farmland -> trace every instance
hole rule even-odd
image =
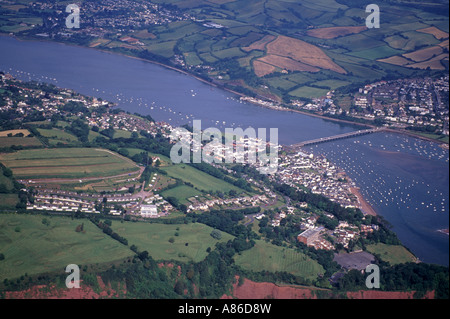
[[[214,228],[198,223],[175,225],[125,222],[123,223],[113,223],[112,228],[120,235],[128,239],[130,245],[136,245],[140,251],[146,250],[156,260],[168,260],[191,261],[197,262],[203,260],[207,255],[207,247],[213,249],[216,242],[225,242],[234,238],[226,233],[222,232],[222,238],[218,241],[209,235]],[[173,237],[173,242],[168,241]]]
[[[35,137],[0,137],[0,148],[6,147],[10,147],[14,145],[19,146],[26,146],[24,147],[31,146],[42,146],[42,143]]]
[[[58,143],[68,144],[77,143],[77,137],[65,131],[54,128],[55,129],[46,129],[38,128],[39,133],[43,136],[47,138],[50,144],[55,145]]]
[[[346,71],[336,64],[319,48],[306,42],[296,39],[284,36],[279,36],[275,41],[271,42],[267,45],[267,53],[291,58],[295,61],[301,62],[305,64],[323,69],[328,69],[340,73],[346,73]]]
[[[273,272],[278,271],[285,271],[297,276],[312,280],[316,279],[319,273],[323,273],[324,271],[320,265],[302,253],[297,252],[293,249],[273,245],[260,240],[258,240],[253,248],[250,249],[235,257],[236,263],[238,265],[245,269],[256,271],[269,271]]]
[[[260,94],[261,86],[268,86],[267,95],[275,100],[317,97],[322,91],[308,89],[297,92],[304,83],[310,84],[326,80],[336,80],[351,83],[342,87],[394,77],[401,78],[413,75],[420,77],[430,70],[437,73],[448,69],[448,48],[448,15],[443,14],[437,9],[445,5],[440,2],[433,4],[432,10],[421,10],[430,4],[400,0],[384,2],[381,12],[381,28],[366,28],[365,23],[368,14],[360,0],[332,0],[304,1],[250,0],[246,1],[224,0],[207,1],[203,0],[180,1],[176,0],[156,0],[151,2],[166,6],[171,18],[160,16],[156,22],[124,29],[120,36],[113,32],[89,39],[83,45],[140,57],[176,67],[224,86],[229,86],[238,91],[237,83],[256,94]],[[26,7],[26,3],[20,2],[0,5],[9,13],[0,19],[0,31],[13,33],[18,36],[35,37],[44,31],[36,31],[33,25],[42,23],[41,17],[27,11],[16,9]],[[141,8],[128,17],[140,16],[145,20],[151,15],[158,14]],[[128,19],[120,15],[128,9],[125,4],[116,19],[112,11],[112,20]],[[271,76],[290,75],[289,82],[276,80]],[[96,20],[97,16],[87,13],[87,20]],[[437,55],[438,46],[442,47],[443,52]],[[78,41],[65,38],[64,42],[77,42]],[[56,139],[50,139],[51,144],[57,143]],[[100,8],[102,4],[89,3]],[[419,61],[408,57],[426,59]],[[95,27],[88,22],[86,26]]]
[[[19,201],[18,196],[17,194],[0,194],[0,209],[14,209]]]
[[[25,274],[31,275],[56,271],[64,272],[65,267],[69,264],[83,265],[116,261],[132,256],[133,252],[123,245],[106,235],[88,220],[72,220],[67,217],[59,217],[7,214],[1,213],[0,218],[0,250],[6,258],[0,263],[0,280],[17,278]],[[76,227],[83,222],[85,232],[75,232]],[[41,222],[45,217],[50,223],[45,225]]]
[[[299,62],[290,58],[276,55],[268,55],[263,57],[258,60],[277,67],[291,71],[299,71],[318,72],[319,70],[320,69],[310,66],[310,65]]]
[[[4,154],[0,155],[0,161],[6,166],[11,168],[16,178],[42,179],[43,178],[81,178],[104,177],[134,172],[138,170],[137,166],[132,162],[112,152],[98,149],[82,148],[69,148],[67,149],[46,149],[24,150],[13,153]]]
[[[415,31],[431,34],[437,39],[444,39],[449,37],[449,34],[433,26],[434,27],[429,27],[422,29],[417,30]]]
[[[13,136],[17,134],[24,134],[22,135],[26,137],[31,133],[28,130],[24,129],[15,129],[17,130],[13,130],[1,131],[0,133],[0,137]]]
[[[320,28],[316,29],[308,30],[307,35],[323,39],[333,39],[337,37],[344,36],[355,33],[358,33],[363,31],[367,29],[367,27],[363,26],[356,26],[352,27],[351,26],[347,27],[338,27]]]

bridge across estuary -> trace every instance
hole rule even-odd
[[[306,146],[323,143],[341,139],[351,138],[352,137],[370,134],[383,131],[386,129],[384,128],[374,128],[372,129],[360,130],[332,136],[328,137],[325,137],[293,144],[289,147],[295,149],[300,148]]]

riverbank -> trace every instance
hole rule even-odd
[[[373,207],[366,201],[362,195],[357,187],[354,187],[350,188],[351,193],[357,197],[360,207],[360,208],[364,215],[368,215],[377,216],[377,214]]]

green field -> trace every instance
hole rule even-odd
[[[197,65],[202,64],[202,60],[199,58],[195,52],[186,52],[188,53],[184,53],[184,57],[187,64],[190,65]]]
[[[161,197],[162,196],[166,198],[170,197],[174,197],[178,199],[181,204],[185,204],[185,205],[189,203],[187,199],[194,196],[201,196],[202,194],[201,192],[196,190],[193,188],[186,185],[182,185],[171,189],[170,189],[161,193]]]
[[[131,138],[132,132],[123,130],[115,130],[113,138]]]
[[[142,149],[134,148],[127,148],[125,149],[129,151],[129,156],[133,157],[132,156],[143,152],[147,152],[149,155],[150,156],[154,157],[158,157],[160,158],[161,166],[165,166],[170,165],[172,164],[171,159],[163,155],[150,152],[146,151]]]
[[[398,50],[396,50],[388,46],[381,46],[374,48],[355,52],[347,53],[350,55],[371,60],[374,60],[392,56],[404,53],[404,51]]]
[[[12,169],[16,178],[69,178],[102,177],[111,176],[133,172],[138,170],[138,167],[130,160],[124,158],[112,152],[105,150],[86,148],[59,148],[55,149],[46,149],[24,150],[13,153],[3,154],[0,155],[0,161],[6,166]]]
[[[95,132],[91,130],[89,132],[88,139],[90,142],[94,140],[98,137],[103,137],[101,138],[110,139],[104,135],[101,134],[97,132]]]
[[[410,252],[404,247],[400,245],[388,245],[381,243],[374,245],[368,245],[366,250],[372,253],[380,255],[380,256],[384,261],[388,262],[392,265],[414,261],[415,259],[414,255]]]
[[[166,41],[168,42],[163,42],[152,44],[147,46],[147,49],[151,52],[155,54],[160,55],[164,57],[172,57],[174,53],[173,49],[176,44],[176,41]]]
[[[318,88],[305,86],[303,86],[299,88],[289,92],[289,94],[295,97],[302,97],[307,98],[316,97],[320,97],[326,95],[329,90],[327,89]]]
[[[10,147],[14,145],[19,146],[42,146],[42,143],[35,137],[0,137],[0,148],[5,147]]]
[[[39,133],[43,136],[49,139],[49,142],[56,145],[58,142],[65,143],[74,143],[78,142],[78,141],[77,137],[65,131],[57,129],[46,129],[38,128]]]
[[[333,90],[339,87],[347,85],[351,83],[347,81],[335,80],[324,80],[320,81],[314,82],[314,85],[319,86],[323,86],[328,87]]]
[[[242,252],[242,254],[234,257],[237,265],[245,269],[256,271],[269,271],[273,272],[280,271],[285,271],[297,276],[302,277],[306,279],[313,280],[317,278],[318,274],[324,274],[324,269],[318,263],[305,255],[292,249],[273,245],[261,240],[257,240],[255,246],[249,250]]]
[[[241,192],[242,190],[237,187],[226,182],[222,180],[212,176],[188,165],[182,164],[178,164],[166,167],[161,168],[167,172],[170,177],[177,178],[192,184],[197,188],[201,190],[210,191],[215,191],[228,192],[231,190],[235,190]]]
[[[123,259],[134,254],[130,249],[106,235],[97,227],[89,221],[84,219],[78,220],[72,220],[67,217],[55,217],[35,215],[26,215],[8,214],[2,213],[0,217],[0,253],[4,254],[5,258],[0,264],[0,280],[17,278],[25,274],[32,275],[46,272],[59,271],[63,274],[66,266],[70,264],[85,265],[90,264],[110,262]],[[76,227],[83,222],[85,233],[75,231]],[[44,217],[50,222],[49,227],[41,223]]]
[[[206,251],[209,246],[213,249],[218,240],[214,239],[210,234],[213,228],[203,224],[197,223],[175,225],[157,224],[133,222],[115,223],[113,222],[112,229],[120,235],[128,239],[129,245],[136,245],[139,251],[148,251],[151,256],[156,260],[173,260],[198,262],[204,259],[207,255]],[[221,231],[222,237],[219,241],[225,242],[234,238],[230,235]],[[168,242],[170,238],[174,239],[173,243]],[[178,236],[174,235],[178,232]]]
[[[0,209],[11,209],[15,210],[16,205],[19,201],[18,195],[16,194],[0,194]]]

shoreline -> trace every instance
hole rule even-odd
[[[359,187],[351,187],[350,189],[351,193],[357,197],[359,204],[360,208],[364,215],[369,215],[376,216],[378,215],[374,208],[366,201],[362,195],[359,190]]]

